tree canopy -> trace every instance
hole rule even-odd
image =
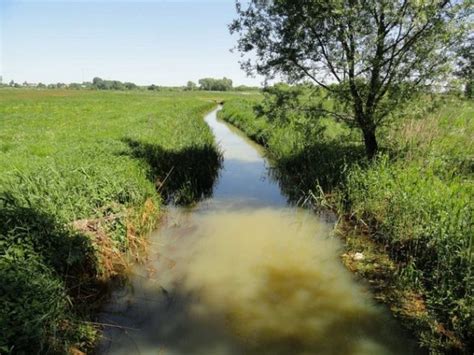
[[[123,83],[121,81],[113,80],[105,80],[99,77],[94,77],[92,83],[92,87],[96,89],[103,90],[132,90],[137,88],[137,85],[129,82]]]
[[[190,91],[196,90],[197,89],[197,85],[196,83],[192,81],[188,81],[186,86],[185,89],[185,90]]]
[[[474,33],[470,38],[459,47],[458,52],[457,70],[455,74],[463,81],[465,95],[468,99],[473,97],[474,76],[473,78],[474,64]]]
[[[232,80],[225,77],[221,79],[208,78],[204,78],[199,80],[200,89],[202,90],[215,91],[225,91],[232,90]]]
[[[237,49],[244,54],[253,53],[252,59],[242,61],[242,66],[250,73],[256,72],[270,78],[280,75],[287,78],[290,83],[309,79],[323,88],[342,104],[327,114],[361,129],[364,137],[367,155],[372,158],[378,150],[376,131],[396,105],[409,98],[416,88],[440,79],[448,72],[454,44],[462,40],[463,20],[468,5],[465,1],[431,0],[249,0],[244,3],[237,1],[237,17],[230,26],[230,32],[240,34]]]

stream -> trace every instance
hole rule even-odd
[[[376,304],[365,286],[355,280],[352,274],[344,268],[339,258],[342,244],[330,234],[334,223],[331,219],[288,204],[277,183],[271,176],[262,148],[249,140],[233,127],[217,119],[217,108],[205,117],[223,151],[224,163],[211,198],[202,201],[192,208],[170,206],[160,227],[151,237],[148,261],[143,265],[135,265],[127,283],[115,290],[98,318],[105,325],[103,338],[97,350],[98,354],[201,354],[205,355],[250,354],[415,354],[420,352],[414,341],[404,332],[385,307]]]

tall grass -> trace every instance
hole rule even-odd
[[[423,295],[428,317],[433,318],[434,329],[419,329],[425,344],[439,352],[456,349],[468,352],[473,349],[474,330],[472,326],[474,298],[472,292],[474,288],[472,251],[474,216],[472,197],[474,193],[473,165],[474,149],[472,138],[474,134],[474,123],[471,118],[474,112],[472,103],[455,101],[446,103],[440,110],[422,119],[406,119],[390,136],[391,156],[383,155],[375,162],[363,168],[357,166],[348,174],[344,190],[348,211],[359,220],[369,225],[371,230],[386,247],[392,257],[400,266],[398,273],[401,281]]]
[[[74,346],[84,350],[92,347],[96,332],[89,322],[94,307],[100,303],[101,290],[112,276],[122,274],[127,266],[127,254],[135,253],[143,243],[144,238],[156,224],[163,200],[178,203],[189,203],[209,194],[217,174],[221,158],[214,143],[212,133],[201,117],[215,105],[211,94],[127,92],[49,91],[17,90],[0,90],[0,327],[0,352],[27,353],[66,353]]]
[[[290,123],[283,127],[277,126],[263,117],[255,117],[253,110],[255,98],[246,102],[227,102],[220,116],[242,129],[247,135],[267,146],[269,154],[275,161],[276,173],[290,199],[296,201],[313,191],[325,191],[325,197],[318,196],[335,208],[338,212],[369,233],[381,252],[386,252],[395,268],[393,275],[386,280],[385,291],[398,287],[415,296],[420,311],[395,312],[415,325],[421,343],[434,352],[454,352],[471,353],[474,348],[473,311],[473,293],[474,287],[472,249],[474,234],[473,228],[474,144],[472,138],[474,134],[474,103],[445,97],[432,106],[424,101],[416,101],[398,112],[393,124],[380,132],[382,151],[377,159],[371,162],[366,161],[359,136],[340,125],[326,121],[327,128],[323,135],[313,137],[302,134]],[[367,268],[372,268],[373,274],[382,273],[380,266],[368,259],[359,266],[360,274],[368,275]],[[360,243],[351,243],[361,248],[364,238],[360,235]]]
[[[321,186],[326,192],[338,186],[344,178],[349,166],[362,160],[364,149],[360,141],[360,136],[343,125],[321,117],[318,122],[319,128],[317,132],[313,132],[298,122],[289,121],[283,124],[269,121],[265,116],[256,116],[254,107],[261,102],[261,95],[248,98],[232,98],[226,101],[223,108],[219,113],[220,118],[236,126],[252,139],[267,147],[267,152],[272,159],[274,168],[272,172],[278,177],[281,187],[288,197],[289,202],[297,202],[317,185]]]

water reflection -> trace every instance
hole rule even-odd
[[[267,161],[262,158],[263,154],[262,148],[242,135],[240,132],[217,119],[215,114],[211,114],[206,117],[206,122],[210,125],[223,152],[224,156],[224,160],[219,179],[213,191],[213,203],[222,199],[239,201],[239,205],[245,202],[252,206],[277,206],[281,207],[286,206],[286,199],[281,193],[277,181],[268,174],[269,170]]]

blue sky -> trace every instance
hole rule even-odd
[[[196,81],[203,77],[229,77],[237,84],[258,85],[263,78],[248,78],[238,65],[239,54],[228,51],[235,45],[236,37],[229,34],[227,26],[235,16],[234,0],[76,0],[0,0],[0,74],[5,82],[10,80],[47,83],[88,81],[97,76],[108,79],[134,82],[138,84],[185,85],[188,80]]]

